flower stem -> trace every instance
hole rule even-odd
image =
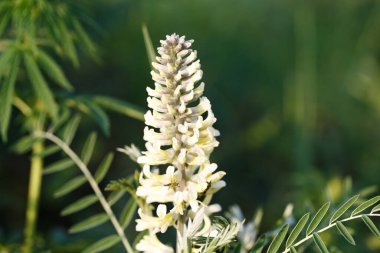
[[[26,221],[24,233],[24,238],[23,253],[31,253],[34,242],[36,227],[38,210],[38,206],[41,188],[42,177],[43,165],[43,160],[40,154],[43,150],[44,146],[42,140],[39,140],[33,144],[32,151],[31,166],[29,184],[28,199],[26,213]]]

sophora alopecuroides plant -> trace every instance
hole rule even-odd
[[[210,101],[203,95],[204,85],[201,81],[202,73],[196,51],[190,48],[193,41],[174,34],[162,41],[158,51],[159,55],[152,64],[153,69],[151,73],[154,82],[154,89],[147,87],[149,109],[145,115],[145,125],[144,136],[146,150],[141,152],[134,145],[122,150],[142,167],[142,172],[136,172],[135,177],[113,181],[107,186],[107,190],[126,190],[133,196],[125,208],[118,220],[111,209],[113,198],[118,199],[117,193],[107,202],[96,183],[110,166],[105,158],[106,169],[99,169],[94,178],[86,167],[87,155],[77,156],[65,142],[50,133],[40,133],[38,136],[52,141],[63,149],[81,170],[85,176],[73,180],[61,188],[61,193],[67,193],[84,183],[84,177],[88,180],[95,193],[76,202],[64,210],[64,214],[78,211],[91,205],[97,198],[107,214],[95,216],[73,227],[78,231],[84,230],[101,224],[109,219],[114,226],[117,234],[106,238],[89,247],[87,252],[98,252],[109,248],[121,240],[127,252],[137,251],[150,253],[193,252],[201,253],[222,252],[242,252],[261,253],[265,248],[267,253],[304,251],[309,245],[305,242],[313,240],[317,249],[324,253],[329,251],[320,234],[334,227],[351,244],[356,244],[353,237],[345,222],[361,218],[375,236],[380,236],[380,233],[371,218],[380,216],[379,196],[366,200],[360,199],[358,195],[350,198],[329,215],[330,203],[324,204],[309,222],[310,214],[305,214],[288,234],[290,224],[286,224],[276,231],[265,233],[258,237],[247,235],[250,231],[257,233],[257,228],[242,226],[242,219],[230,221],[220,216],[211,217],[222,208],[217,204],[211,204],[212,195],[226,185],[222,179],[226,172],[217,171],[217,164],[210,162],[210,155],[218,143],[216,139],[219,133],[213,126],[216,120],[212,112]],[[130,244],[124,233],[124,224],[129,224],[138,205],[138,217],[136,221],[136,230],[140,232],[136,238],[134,245]],[[168,229],[174,229],[176,233],[176,244],[175,248],[160,241],[160,234],[166,233]],[[85,150],[92,146],[94,137],[90,137],[85,146]],[[59,166],[50,168],[49,172],[56,172],[63,169]],[[326,216],[330,217],[326,225],[322,226]],[[259,222],[255,220],[250,226],[256,226]],[[304,230],[304,237],[298,239]],[[249,241],[242,242],[248,236]]]
[[[172,248],[160,243],[156,236],[158,232],[165,233],[168,227],[175,227],[177,231],[177,251],[182,251],[192,247],[191,237],[210,234],[211,224],[208,215],[220,209],[218,205],[210,205],[212,195],[226,184],[221,179],[226,173],[222,171],[217,171],[217,165],[209,160],[211,152],[219,145],[215,138],[219,133],[213,126],[216,120],[212,111],[210,101],[203,96],[204,82],[199,83],[202,77],[201,63],[197,59],[197,52],[191,49],[192,41],[174,34],[161,41],[161,45],[158,49],[159,55],[153,63],[152,77],[155,82],[154,89],[147,87],[149,109],[145,116],[145,122],[144,139],[146,143],[146,149],[137,160],[143,167],[136,194],[153,207],[153,211],[149,208],[139,208],[136,231],[150,230],[148,234],[137,244],[137,249],[141,251],[151,251],[158,248],[165,252],[173,252]],[[199,214],[199,222],[203,221],[205,225],[201,230],[194,229],[194,219]],[[234,231],[229,232],[234,235]]]

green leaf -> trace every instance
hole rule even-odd
[[[53,145],[52,146],[46,147],[40,154],[41,157],[45,157],[53,154],[61,150],[61,148],[59,146]]]
[[[96,96],[92,98],[92,101],[100,106],[104,107],[106,109],[118,112],[127,116],[143,121],[144,119],[144,112],[141,108],[127,102],[123,101],[117,99],[104,96]]]
[[[359,197],[359,195],[355,195],[348,200],[336,211],[334,213],[331,218],[329,223],[331,224],[332,223],[341,217],[356,201]]]
[[[371,213],[379,212],[380,210],[380,204],[378,205],[376,205],[371,211]]]
[[[121,225],[124,229],[127,228],[135,214],[137,207],[137,203],[135,199],[131,197],[124,207],[120,215],[120,216],[119,220]]]
[[[360,205],[352,212],[351,216],[354,216],[360,213],[366,209],[377,203],[379,200],[380,202],[380,196],[377,196],[365,202]]]
[[[151,40],[147,26],[144,24],[142,24],[142,30],[145,46],[147,53],[149,61],[149,65],[152,69],[152,62],[156,61],[156,56],[152,41]]]
[[[65,142],[66,144],[70,145],[75,135],[79,125],[81,118],[79,115],[76,115],[67,123],[62,132],[62,138]]]
[[[62,171],[74,166],[75,164],[71,159],[67,158],[56,162],[48,166],[44,169],[44,175],[46,175]]]
[[[28,52],[24,54],[24,60],[26,69],[30,80],[34,90],[37,96],[43,103],[44,109],[51,115],[53,119],[56,119],[57,117],[58,108],[53,96],[37,65],[32,55]]]
[[[96,144],[97,136],[96,132],[92,132],[88,137],[82,149],[81,158],[84,164],[85,162],[86,166],[89,162],[91,158]]]
[[[338,221],[337,220],[336,226],[341,235],[351,244],[353,245],[357,245],[356,244],[353,238],[347,229],[343,224],[342,222]]]
[[[362,219],[367,226],[374,235],[380,237],[380,232],[376,226],[372,221],[367,215],[363,215],[362,218]]]
[[[1,13],[0,28],[0,37],[4,37],[2,36],[5,29],[8,23],[8,22],[10,19],[12,13],[13,12],[9,11],[2,14]]]
[[[66,183],[61,187],[54,193],[54,197],[61,197],[71,192],[81,186],[86,182],[86,178],[84,176],[80,175],[72,179]]]
[[[306,224],[309,218],[309,213],[307,213],[300,219],[294,228],[291,232],[286,242],[286,248],[288,248],[292,245],[299,235]]]
[[[293,247],[291,247],[290,250],[291,253],[297,253],[296,249]]]
[[[95,121],[99,126],[105,135],[109,135],[109,130],[110,126],[109,119],[107,115],[103,109],[93,102],[86,99],[82,99],[84,100],[80,101],[83,106],[85,107],[84,113],[85,112],[86,113],[95,120]],[[82,106],[81,109],[84,109]]]
[[[310,235],[317,227],[325,216],[330,206],[330,202],[327,202],[320,208],[310,223],[306,231],[306,235]]]
[[[56,130],[65,125],[72,116],[72,114],[68,108],[65,108],[61,106],[60,111],[58,115],[58,119],[54,122],[53,122],[49,128],[49,131],[54,132],[56,132]]]
[[[4,66],[10,61],[11,65],[10,71],[8,76],[6,77],[0,90],[0,112],[1,118],[0,123],[2,139],[5,141],[7,140],[7,133],[11,116],[12,104],[17,74],[18,72],[20,60],[19,56],[14,49],[12,49],[3,54],[0,59],[0,82]]]
[[[35,141],[35,137],[33,136],[28,135],[23,137],[18,140],[11,146],[11,150],[12,150],[18,154],[23,154],[30,151]]]
[[[107,201],[111,206],[113,205],[119,200],[123,197],[126,192],[122,190],[118,191],[114,191],[110,193],[107,199]]]
[[[61,214],[62,216],[66,216],[74,213],[84,209],[89,206],[93,204],[97,201],[97,197],[94,195],[88,195],[86,196],[81,198],[68,206],[62,210]]]
[[[112,247],[117,244],[120,240],[119,236],[115,235],[110,235],[100,240],[89,246],[82,251],[82,253],[95,253],[104,251]]]
[[[97,183],[101,182],[103,180],[109,169],[114,157],[114,154],[110,152],[110,153],[106,155],[106,156],[101,163],[98,168],[96,172],[95,173],[94,177]]]
[[[328,251],[326,246],[323,241],[318,234],[314,233],[313,236],[314,241],[318,248],[321,252],[322,253],[329,253],[329,251]]]
[[[283,226],[279,232],[274,238],[269,247],[267,251],[267,253],[276,253],[280,247],[282,243],[286,236],[289,226],[288,224],[287,224]]]
[[[73,91],[73,87],[67,79],[64,73],[58,64],[47,54],[42,50],[38,50],[38,61],[40,64],[41,68],[45,71],[47,75],[59,85],[65,89],[69,91]]]
[[[266,237],[265,235],[261,235],[256,241],[255,245],[254,246],[251,250],[250,253],[261,253],[265,245],[266,241]]]
[[[84,231],[98,226],[104,223],[109,219],[107,215],[105,214],[98,214],[88,218],[81,222],[80,222],[73,226],[69,229],[69,233],[76,233]]]
[[[72,62],[75,68],[79,66],[79,64],[78,58],[75,46],[73,41],[72,36],[70,32],[67,28],[66,24],[60,18],[57,23],[59,31],[60,31],[61,38],[61,42],[65,51],[64,54],[67,55]]]
[[[4,75],[4,70],[7,65],[13,60],[13,63],[17,53],[17,52],[16,48],[12,47],[0,55],[0,77]]]
[[[99,61],[99,58],[97,52],[97,48],[96,46],[86,32],[83,27],[80,23],[76,18],[73,18],[72,21],[74,29],[75,30],[78,41],[81,45],[84,50],[96,61]]]

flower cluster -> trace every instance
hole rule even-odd
[[[220,134],[213,126],[216,120],[212,111],[210,102],[207,98],[202,96],[204,89],[204,83],[199,83],[202,77],[201,63],[197,59],[197,52],[191,49],[192,41],[174,34],[162,41],[158,51],[159,55],[152,64],[154,68],[151,74],[155,84],[154,89],[147,88],[149,110],[145,115],[145,122],[147,126],[144,130],[144,139],[146,143],[146,149],[137,160],[143,167],[136,194],[143,199],[155,209],[154,215],[149,208],[140,208],[138,212],[140,217],[137,221],[137,231],[149,230],[150,234],[143,239],[137,246],[138,250],[148,252],[155,245],[162,250],[153,252],[170,252],[168,247],[160,243],[155,235],[158,232],[164,233],[170,225],[177,227],[181,218],[194,216],[201,208],[206,210],[212,194],[225,186],[225,182],[220,179],[226,174],[222,171],[216,172],[218,165],[209,161],[210,153],[219,145],[215,137]],[[209,212],[203,212],[206,220]]]

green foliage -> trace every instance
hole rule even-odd
[[[306,234],[309,235],[316,229],[322,220],[325,216],[330,206],[330,204],[331,203],[327,202],[320,208],[310,223],[306,231]]]
[[[11,113],[11,108],[12,100],[15,88],[15,83],[20,61],[19,56],[15,50],[10,50],[3,55],[0,60],[0,81],[1,77],[2,68],[7,62],[9,57],[11,66],[10,73],[5,79],[0,91],[0,114],[2,118],[0,122],[2,140],[6,140],[7,131],[9,124]]]
[[[337,210],[335,212],[332,216],[330,220],[330,224],[334,222],[342,216],[358,199],[359,197],[359,195],[355,195],[348,200]]]
[[[293,245],[294,242],[297,238],[305,226],[309,218],[309,213],[307,213],[301,218],[291,232],[286,242],[286,247],[288,248]]]
[[[112,247],[118,243],[120,242],[120,238],[118,236],[114,235],[110,235],[96,242],[88,247],[81,252],[86,253],[92,253],[101,252],[106,250]]]
[[[342,222],[338,221],[336,222],[336,226],[341,235],[351,244],[353,245],[357,245],[356,244],[352,236],[349,232],[347,228],[344,226]]]
[[[112,153],[108,153],[100,163],[93,177],[87,167],[91,160],[96,143],[97,136],[96,132],[90,133],[82,148],[80,157],[75,154],[63,140],[49,133],[36,133],[36,138],[45,138],[51,141],[62,149],[70,158],[54,163],[46,168],[49,173],[59,173],[64,170],[73,169],[73,164],[67,161],[72,161],[81,170],[82,174],[74,176],[56,190],[54,197],[61,197],[71,193],[87,182],[89,183],[95,194],[91,194],[78,199],[75,199],[60,212],[62,216],[72,215],[85,209],[93,205],[98,201],[102,206],[105,213],[99,213],[80,221],[69,229],[69,233],[77,233],[89,230],[99,226],[109,221],[114,225],[117,235],[110,235],[91,245],[86,248],[84,252],[100,252],[109,248],[122,241],[128,252],[130,252],[130,246],[124,234],[123,230],[127,228],[134,216],[137,208],[137,202],[133,193],[121,212],[118,220],[115,216],[111,208],[115,204],[129,191],[121,189],[112,192],[106,199],[98,186],[105,178],[114,157]],[[69,120],[68,124],[62,126],[62,135],[70,142],[74,138],[77,127],[79,123],[79,117]],[[135,184],[133,181],[135,177],[133,174],[128,181],[131,185]],[[103,242],[104,246],[100,246]]]
[[[290,225],[284,225],[278,233],[274,238],[271,243],[267,251],[267,253],[276,253],[279,249],[286,236],[289,226]]]
[[[326,220],[328,211],[330,205],[329,202],[325,203],[318,211],[310,223],[306,230],[306,236],[300,240],[296,241],[297,237],[305,227],[309,216],[307,212],[297,223],[288,237],[286,241],[285,248],[281,253],[296,252],[296,248],[300,247],[312,238],[320,252],[329,252],[325,244],[320,236],[320,234],[334,227],[336,227],[340,235],[351,245],[356,245],[355,241],[351,234],[349,229],[347,229],[344,223],[361,218],[373,234],[380,237],[380,233],[370,217],[380,217],[380,215],[374,212],[363,214],[359,214],[368,208],[376,204],[379,198],[378,196],[377,196],[358,205],[350,215],[348,218],[341,217],[347,214],[349,209],[358,202],[359,195],[355,195],[343,203],[330,217],[329,222],[326,226],[316,230],[319,224],[324,220]],[[287,235],[288,225],[284,225],[274,238],[272,240],[267,252],[272,252],[273,253],[278,251]]]

